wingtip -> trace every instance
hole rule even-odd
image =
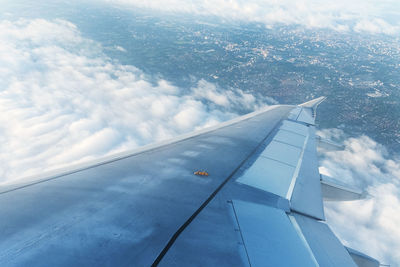
[[[325,96],[321,96],[321,97],[316,98],[301,104],[299,106],[312,108],[315,109],[319,104],[323,102],[326,98]]]

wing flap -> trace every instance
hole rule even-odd
[[[301,239],[292,225],[288,217],[284,211],[263,205],[246,202],[242,201],[234,200],[233,205],[240,230],[243,237],[243,241],[246,248],[251,266],[295,266],[301,263],[301,266],[316,266],[315,261],[313,256],[304,245]]]
[[[328,151],[340,151],[344,150],[345,146],[343,145],[337,144],[337,143],[330,140],[328,140],[324,139],[319,136],[317,136],[318,143],[318,147],[322,148]]]
[[[347,247],[346,248],[347,250],[354,261],[357,265],[359,267],[377,267],[381,266],[379,261],[365,254],[351,248]]]
[[[367,193],[360,190],[341,183],[330,177],[325,175],[321,175],[321,182],[323,199],[327,201],[347,201],[363,199],[367,196]]]
[[[330,229],[327,224],[323,223],[311,218],[294,213],[293,215],[313,253],[313,254],[318,262],[319,266],[330,267],[342,266],[357,267],[354,262],[345,248],[334,234]]]

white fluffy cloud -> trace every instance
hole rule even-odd
[[[370,20],[365,19],[358,21],[354,27],[354,30],[358,32],[368,32],[376,34],[382,33],[390,35],[394,35],[399,33],[400,26],[398,25],[392,25],[384,20],[379,18],[375,18]]]
[[[84,161],[163,139],[229,119],[235,115],[232,111],[239,107],[251,109],[259,107],[264,104],[252,96],[240,90],[222,90],[216,85],[200,79],[196,87],[186,90],[179,88],[164,79],[155,80],[133,66],[122,65],[108,58],[103,54],[101,45],[82,36],[76,26],[64,20],[47,21],[42,19],[35,20],[0,21],[0,135],[0,182],[28,175],[37,174],[46,170]]]
[[[311,0],[284,0],[280,1],[274,0],[219,0],[215,1],[201,0],[188,1],[182,0],[155,0],[151,1],[141,0],[104,0],[112,4],[150,9],[169,12],[207,16],[216,16],[228,20],[235,20],[251,22],[258,22],[266,24],[269,28],[277,24],[282,25],[300,25],[309,28],[328,28],[340,31],[354,30],[360,32],[394,34],[399,33],[400,27],[400,23],[398,19],[400,12],[400,5],[395,1],[379,1],[369,0],[365,1],[357,0],[353,1],[339,0],[327,0],[323,1]],[[395,21],[388,22],[387,17],[396,18]]]
[[[358,138],[349,138],[344,141],[346,147],[345,151],[331,152],[323,152],[323,158],[320,171],[351,184],[368,191],[371,197],[365,200],[345,202],[326,202],[326,219],[335,232],[347,245],[370,255],[380,260],[384,263],[389,263],[393,266],[400,262],[400,207],[400,159],[392,159],[384,147],[366,136],[362,136]],[[342,131],[335,129],[319,132],[323,136],[340,138],[344,136]]]

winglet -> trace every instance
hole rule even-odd
[[[299,105],[301,107],[305,108],[309,108],[311,111],[311,115],[314,121],[316,117],[316,110],[319,104],[323,102],[326,98],[325,96],[320,96],[322,97],[319,97],[304,103]]]
[[[314,109],[316,109],[318,105],[326,99],[325,95],[320,97],[316,98],[307,102],[301,104],[298,106],[306,107]]]

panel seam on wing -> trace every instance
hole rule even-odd
[[[302,163],[303,158],[309,138],[309,135],[307,135],[304,141],[302,149],[298,162],[289,187],[288,190],[286,197],[286,198],[290,200],[297,180]]]
[[[305,237],[303,233],[294,216],[288,214],[288,217],[292,224],[295,230],[306,248],[310,255],[313,261],[317,267],[319,267],[319,264],[316,259],[314,254]]]

